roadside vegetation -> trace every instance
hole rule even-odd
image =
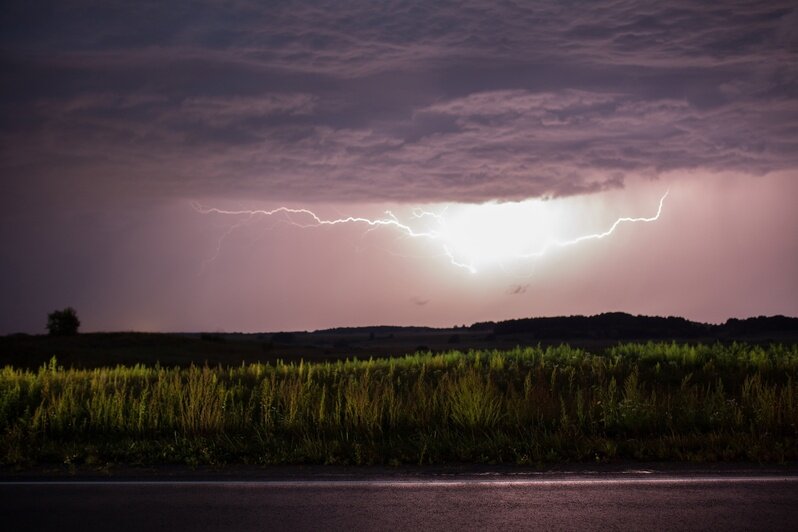
[[[570,461],[654,460],[783,462],[798,459],[798,346],[700,345],[652,343],[620,345],[595,354],[567,346],[493,351],[452,352],[376,360],[179,368],[137,365],[92,369],[63,369],[55,360],[35,371],[6,367],[0,371],[0,463],[8,466],[44,463],[103,465],[109,463],[146,464],[176,463],[199,464],[249,463],[254,464],[318,463],[333,464],[422,464],[459,462],[529,464]]]

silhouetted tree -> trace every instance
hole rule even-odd
[[[48,315],[47,329],[50,336],[71,336],[77,334],[80,324],[76,311],[73,307],[68,307],[62,310],[53,312]]]

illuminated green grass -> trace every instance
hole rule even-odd
[[[187,369],[139,366],[78,370],[58,368],[55,362],[34,372],[5,367],[0,374],[0,462],[7,465],[42,462],[73,463],[323,463],[380,464],[464,462],[532,464],[555,461],[604,461],[616,459],[781,461],[798,459],[798,347],[730,345],[693,346],[651,343],[622,345],[597,355],[565,346],[554,348],[522,348],[506,351],[412,355],[404,358],[305,364],[252,365],[229,368],[194,367]]]

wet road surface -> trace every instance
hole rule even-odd
[[[632,473],[591,475],[569,474],[547,475],[487,475],[441,478],[424,476],[395,478],[361,477],[339,479],[215,480],[54,480],[0,479],[0,512],[5,530],[107,530],[111,531],[210,530],[661,530],[796,530],[798,526],[798,476],[794,473],[768,474],[657,474]]]

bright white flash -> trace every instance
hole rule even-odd
[[[536,200],[508,203],[493,203],[478,205],[450,204],[434,212],[415,207],[404,221],[388,210],[383,218],[370,218],[353,216],[331,219],[322,218],[310,209],[281,207],[270,210],[228,210],[216,208],[206,208],[194,202],[193,207],[201,213],[236,217],[236,223],[224,234],[223,238],[248,221],[260,217],[280,217],[280,221],[302,228],[315,228],[345,224],[359,224],[370,230],[382,228],[393,230],[406,237],[428,240],[440,246],[441,253],[454,265],[474,273],[490,266],[507,264],[512,261],[527,260],[540,257],[556,249],[575,245],[585,241],[603,239],[613,234],[620,225],[627,223],[654,222],[660,218],[668,191],[660,199],[656,213],[649,217],[620,217],[603,231],[568,237],[556,236],[575,232],[573,210],[560,202]]]

